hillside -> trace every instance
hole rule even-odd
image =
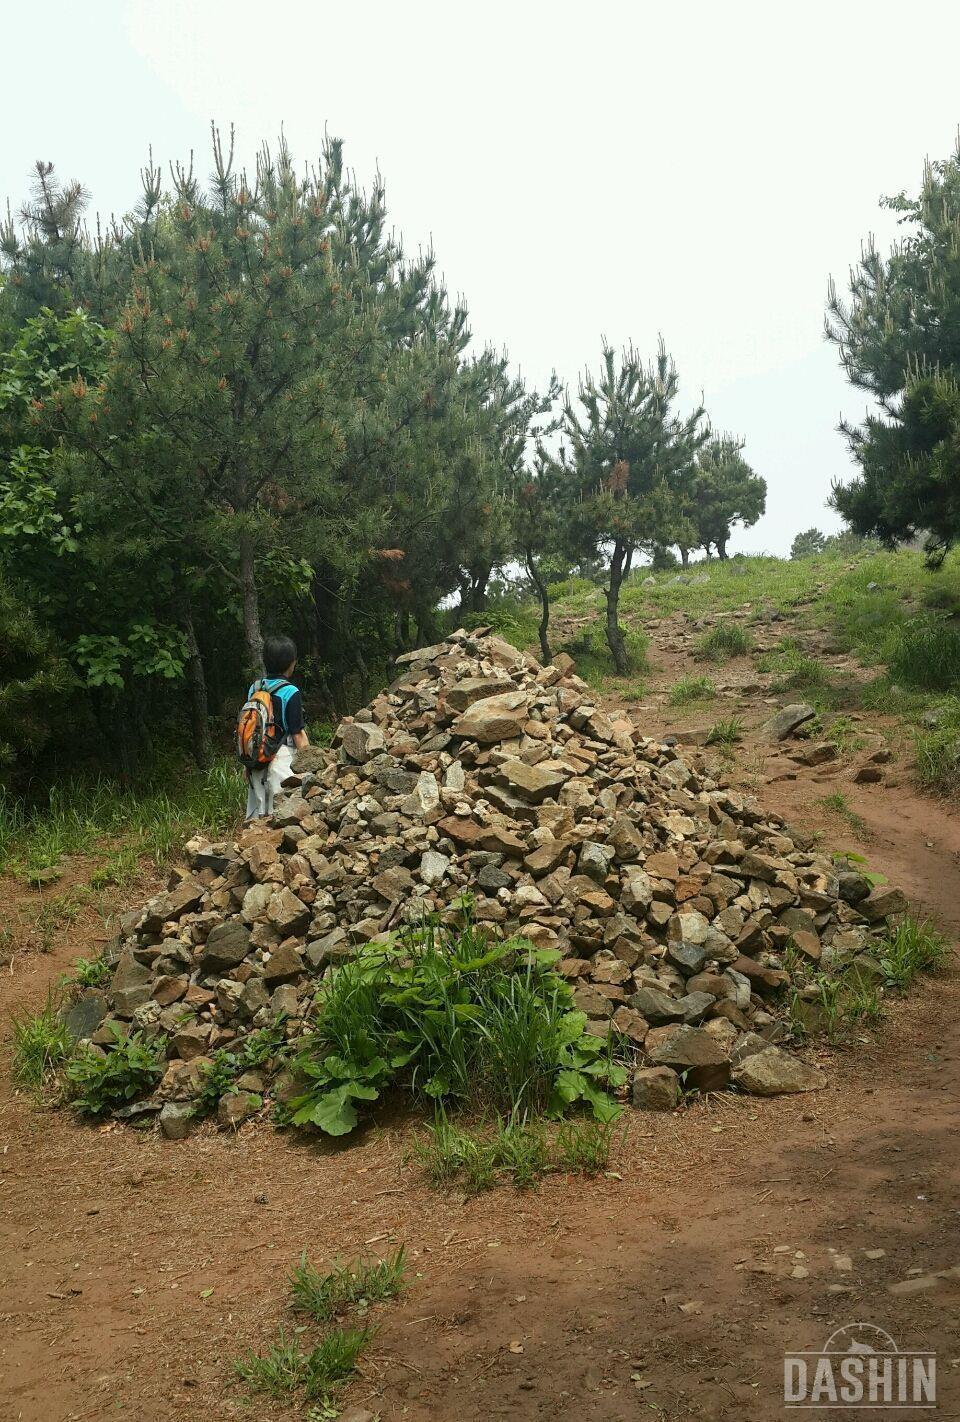
[[[90,1417],[106,1415],[116,1399],[141,1422],[250,1415],[231,1363],[246,1345],[262,1353],[277,1325],[292,1327],[284,1279],[305,1249],[314,1263],[407,1251],[406,1295],[370,1306],[379,1330],[340,1404],[345,1418],[427,1418],[560,1415],[575,1395],[586,1418],[773,1419],[784,1350],[819,1346],[834,1324],[859,1315],[950,1357],[957,1301],[955,1094],[960,1082],[955,1036],[960,989],[954,960],[904,994],[887,986],[852,1015],[817,1024],[804,1047],[827,1077],[824,1090],[790,1099],[692,1093],[675,1112],[629,1112],[596,1176],[555,1168],[525,1191],[501,1168],[496,1188],[472,1195],[461,1181],[436,1189],[415,1150],[423,1116],[400,1105],[379,1112],[348,1150],[292,1137],[255,1116],[236,1133],[202,1125],[183,1143],[114,1123],[93,1130],[62,1111],[42,1110],[4,1074],[6,1270],[0,1301],[10,1331],[10,1387],[25,1419],[84,1416],[74,1399],[85,1393]],[[904,888],[918,917],[933,915],[954,941],[959,930],[960,830],[950,793],[958,705],[945,687],[960,591],[956,561],[930,576],[912,554],[862,560],[745,561],[637,578],[625,589],[624,614],[637,667],[626,679],[610,675],[595,629],[600,590],[573,583],[556,596],[554,633],[609,713],[710,767],[715,781],[807,833],[822,852]],[[148,858],[135,858],[146,828],[106,803],[100,834],[91,811],[81,842],[38,819],[7,846],[9,906],[2,1006],[32,1012],[80,955],[92,964],[112,928],[101,915],[142,900],[160,884],[154,864],[191,821],[222,834],[231,812],[188,792],[185,806],[151,810]],[[263,1422],[330,1415],[282,1393],[255,1400]],[[527,642],[524,608],[494,607],[489,620],[517,643]],[[785,705],[806,707],[794,732],[779,740],[768,727]],[[939,1400],[949,1410],[956,1379],[944,1368]],[[51,1340],[60,1339],[60,1362],[50,1368]]]

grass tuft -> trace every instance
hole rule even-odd
[[[711,728],[708,734],[706,744],[711,745],[716,745],[723,749],[729,750],[732,746],[743,739],[744,725],[744,720],[741,716],[735,715],[728,718],[719,720]]]
[[[717,696],[716,688],[712,679],[706,676],[683,678],[676,683],[671,690],[669,698],[670,704],[674,706],[681,706],[691,703],[710,700]]]
[[[935,971],[942,966],[949,952],[949,945],[945,937],[927,920],[917,920],[909,916],[902,919],[895,929],[878,946],[875,952],[888,984],[904,991],[920,971]]]
[[[694,650],[695,657],[699,660],[705,660],[719,663],[748,653],[751,645],[750,635],[740,624],[732,622],[724,622],[713,628],[699,639]]]
[[[308,1263],[305,1251],[291,1275],[291,1302],[295,1311],[307,1314],[317,1321],[326,1322],[353,1306],[365,1308],[373,1303],[398,1296],[402,1292],[406,1267],[404,1250],[402,1246],[390,1258],[372,1262],[358,1261],[350,1266],[338,1265],[324,1275]]]
[[[603,1123],[582,1119],[568,1119],[561,1124],[556,1137],[556,1151],[560,1168],[570,1172],[592,1175],[599,1174],[607,1168],[613,1142],[613,1123]]]
[[[43,1008],[33,1016],[17,1016],[13,1018],[13,1039],[12,1074],[14,1081],[39,1093],[68,1060],[73,1052],[73,1041],[62,1020],[58,1005],[49,994]]]

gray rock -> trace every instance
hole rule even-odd
[[[136,960],[131,949],[127,948],[121,954],[111,985],[111,1000],[113,1008],[120,1016],[131,1017],[136,1009],[150,1000],[152,994],[153,978],[149,969]]]
[[[731,1075],[735,1084],[748,1093],[763,1096],[806,1092],[822,1089],[827,1083],[819,1071],[779,1048],[774,1046],[767,1046],[764,1050],[749,1054],[733,1068]]]
[[[447,856],[435,851],[427,851],[421,856],[419,873],[422,880],[429,885],[433,886],[441,884],[449,870],[451,861]]]
[[[815,708],[805,703],[795,703],[785,707],[765,724],[763,730],[771,741],[780,741],[786,739],[800,727],[816,715]]]
[[[201,960],[201,970],[206,973],[223,972],[239,965],[250,951],[250,932],[238,919],[230,919],[214,928],[207,938]],[[258,888],[268,888],[271,886],[254,886]]]
[[[667,959],[682,972],[688,976],[701,973],[707,960],[707,955],[704,949],[696,944],[681,941],[669,943],[667,950]]]
[[[359,762],[366,762],[379,752],[385,749],[386,744],[383,732],[375,724],[354,721],[341,723],[338,729],[337,736],[347,755],[353,760]]]
[[[109,1011],[109,1001],[105,995],[93,992],[87,992],[63,1012],[63,1020],[64,1026],[74,1042],[89,1039],[100,1026]]]
[[[680,1084],[678,1074],[668,1067],[639,1068],[634,1073],[632,1081],[632,1103],[635,1108],[647,1110],[668,1111],[675,1109],[680,1097]]]
[[[653,988],[641,987],[629,999],[629,1004],[649,1022],[655,1025],[682,1021],[683,1010],[678,999],[672,998],[666,993]]]
[[[168,1101],[162,1106],[159,1116],[159,1120],[161,1131],[164,1137],[171,1140],[182,1140],[188,1136],[195,1115],[193,1106],[185,1102]]]

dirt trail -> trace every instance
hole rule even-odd
[[[836,1327],[863,1320],[887,1329],[901,1347],[938,1352],[940,1415],[960,1416],[960,1275],[916,1292],[889,1292],[890,1285],[960,1266],[960,1032],[960,981],[955,966],[891,1008],[886,1028],[857,1051],[824,1053],[831,1087],[818,1095],[792,1099],[713,1098],[676,1116],[632,1115],[611,1177],[592,1182],[552,1178],[527,1195],[504,1188],[472,1201],[428,1190],[403,1155],[410,1124],[385,1118],[346,1150],[306,1144],[257,1126],[231,1139],[207,1129],[182,1145],[114,1126],[93,1130],[11,1095],[5,1069],[0,1102],[0,1398],[0,1417],[16,1422],[184,1422],[198,1417],[286,1422],[306,1412],[269,1398],[250,1407],[230,1381],[230,1360],[246,1345],[261,1347],[284,1317],[284,1276],[304,1247],[317,1261],[406,1243],[417,1275],[404,1301],[379,1309],[380,1332],[348,1397],[392,1422],[490,1419],[769,1419],[781,1417],[783,1352],[818,1348]],[[948,809],[913,793],[903,760],[879,784],[852,785],[848,770],[799,769],[782,754],[760,756],[765,689],[730,693],[715,707],[678,716],[665,705],[665,688],[692,667],[682,617],[655,626],[648,697],[630,711],[655,733],[738,711],[749,726],[731,778],[798,822],[823,828],[828,843],[854,848],[855,832],[818,802],[837,787],[868,828],[862,852],[947,927],[960,933],[960,822]],[[20,958],[0,983],[0,1011],[37,1004],[49,983],[85,948],[83,925],[76,925],[53,955]],[[720,679],[756,681],[749,663],[726,668]],[[869,719],[898,745],[895,725]]]

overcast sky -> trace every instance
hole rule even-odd
[[[744,435],[747,457],[769,484],[768,514],[754,529],[735,535],[732,548],[785,552],[798,528],[838,526],[824,505],[832,479],[850,468],[837,417],[861,415],[865,397],[848,387],[821,329],[828,274],[843,278],[870,230],[887,246],[896,228],[878,197],[919,184],[924,156],[943,157],[953,148],[960,119],[960,6],[953,0],[836,0],[793,6],[748,0],[674,0],[674,4],[498,0],[481,4],[261,0],[45,0],[5,9],[0,192],[20,202],[34,158],[54,159],[61,176],[81,178],[99,211],[120,213],[132,207],[149,145],[158,159],[182,159],[195,149],[201,172],[209,170],[209,120],[235,124],[244,155],[283,127],[297,156],[315,156],[325,129],[345,139],[347,160],[361,178],[381,169],[394,222],[410,249],[431,241],[450,288],[467,296],[476,340],[505,347],[531,383],[544,382],[553,368],[567,382],[599,358],[601,335],[652,353],[662,332],[690,404],[702,394],[715,427]]]

